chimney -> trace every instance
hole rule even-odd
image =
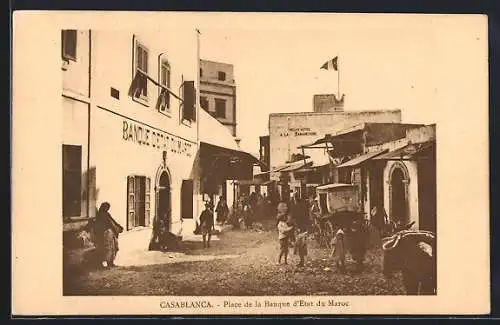
[[[345,96],[344,94],[339,98],[334,94],[315,94],[313,97],[313,112],[325,112],[344,111],[344,100]]]

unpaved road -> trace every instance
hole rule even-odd
[[[189,255],[205,255],[206,258],[193,261],[181,261],[158,265],[119,267],[106,270],[97,270],[68,279],[65,284],[65,295],[153,295],[157,296],[174,295],[201,295],[205,296],[236,295],[242,296],[255,295],[400,295],[404,293],[400,277],[388,280],[383,277],[381,271],[381,253],[378,249],[367,252],[366,269],[360,274],[349,273],[341,275],[328,258],[329,252],[317,246],[314,242],[310,242],[306,268],[296,268],[298,257],[291,254],[288,265],[277,265],[278,248],[277,233],[272,222],[266,222],[264,231],[246,231],[230,230],[220,235],[220,241],[213,243],[209,249],[201,249],[201,243],[185,242],[181,245],[183,252]]]

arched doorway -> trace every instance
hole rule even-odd
[[[156,202],[156,213],[158,220],[163,220],[168,229],[170,230],[171,220],[171,200],[170,177],[166,170],[162,171],[158,180]]]
[[[409,213],[408,190],[408,174],[404,165],[400,164],[396,164],[392,170],[390,177],[390,215],[393,222],[409,223]]]

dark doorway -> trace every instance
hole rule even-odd
[[[371,222],[380,227],[384,224],[384,199],[383,195],[384,191],[383,184],[383,166],[379,164],[375,164],[368,170],[369,176],[369,190],[370,208],[370,212],[375,206],[377,209],[377,215],[373,221]]]
[[[394,222],[408,223],[408,214],[407,209],[408,203],[406,199],[405,190],[405,176],[401,168],[397,168],[392,172],[391,183],[391,217]]]
[[[432,155],[418,162],[418,195],[419,217],[419,228],[425,230],[436,232],[436,163],[433,156]]]
[[[170,182],[170,178],[167,172],[163,171],[160,177],[158,186],[157,207],[157,213],[158,219],[162,219],[170,231],[171,211],[171,201]]]

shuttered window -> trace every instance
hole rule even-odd
[[[167,61],[163,61],[161,67],[160,78],[160,82],[161,84],[169,89],[171,88],[171,70],[170,65]],[[160,112],[166,112],[170,110],[170,95],[168,91],[162,90],[161,95],[159,107]]]
[[[128,187],[127,191],[128,195],[127,212],[127,230],[131,229],[134,227],[135,217],[135,187],[134,183],[135,179],[133,176],[129,176],[128,179]]]
[[[144,221],[145,219],[144,225],[149,227],[150,221],[150,178],[145,178],[145,214]]]
[[[215,101],[216,117],[221,118],[226,118],[226,101],[227,100],[223,99],[216,98]]]
[[[77,57],[77,31],[75,30],[62,30],[61,36],[62,38],[62,57],[67,60],[69,60],[76,61]]]
[[[183,98],[182,107],[182,120],[192,121],[190,122],[196,121],[196,89],[193,81],[184,81],[182,85],[182,94]]]
[[[136,41],[135,50],[135,71],[136,69],[135,81],[134,79],[136,90],[135,88],[134,96],[146,99],[148,97],[147,80],[149,56],[148,49],[144,46],[137,42]]]
[[[127,226],[128,230],[141,226],[149,226],[150,222],[150,178],[142,176],[129,176],[127,179]]]

